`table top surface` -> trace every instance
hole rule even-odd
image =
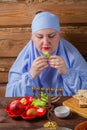
[[[46,114],[45,116],[35,119],[31,120],[27,120],[27,121],[21,118],[15,119],[12,118],[8,116],[8,114],[5,110],[5,106],[6,106],[14,99],[16,98],[12,98],[8,97],[9,98],[3,97],[5,98],[0,98],[0,130],[10,130],[8,129],[13,130],[34,130],[39,129],[44,126],[42,125],[48,121],[47,116]],[[85,118],[79,115],[74,112],[71,111],[70,115],[67,118],[61,119],[55,116],[53,112],[53,115],[52,120],[57,122],[60,127],[65,127],[69,128],[74,129],[77,124],[79,123],[87,120],[87,118]],[[68,99],[72,97],[61,97],[59,101],[55,104],[55,107],[58,106],[62,105],[63,101],[67,100]]]

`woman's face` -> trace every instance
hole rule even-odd
[[[55,30],[51,29],[45,29],[41,30],[33,34],[31,38],[33,41],[33,42],[35,45],[38,51],[41,51],[39,52],[44,53],[46,51],[51,54],[52,53],[57,49],[59,43],[60,37],[59,33]]]

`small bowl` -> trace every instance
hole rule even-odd
[[[59,106],[55,108],[54,111],[55,115],[60,118],[64,118],[68,116],[69,116],[70,112],[70,108],[66,106]]]
[[[74,130],[87,130],[87,121],[84,121],[80,123],[75,126]]]

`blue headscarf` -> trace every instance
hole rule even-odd
[[[40,12],[42,13],[38,13],[34,18],[32,22],[32,27],[31,25],[32,33],[33,34],[38,31],[44,29],[49,28],[57,30],[59,33],[60,31],[60,27],[59,20],[57,16],[49,12]]]

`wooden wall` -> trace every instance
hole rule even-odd
[[[39,11],[40,10],[50,11],[53,13],[54,13],[59,16],[61,27],[61,36],[62,36],[72,43],[74,45],[75,45],[85,58],[87,61],[87,0],[0,0],[0,90],[1,96],[4,96],[6,84],[7,84],[8,76],[8,72],[11,66],[19,53],[25,45],[26,45],[30,38],[31,33],[30,35],[31,30],[30,30],[32,18],[34,17],[35,12]]]

